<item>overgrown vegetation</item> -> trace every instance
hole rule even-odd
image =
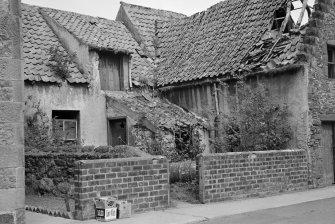
[[[76,54],[74,52],[73,54],[65,53],[65,51],[62,51],[60,46],[51,46],[49,49],[50,58],[49,59],[49,65],[55,73],[58,76],[62,79],[64,79],[69,78],[70,74],[70,66],[69,68],[70,63],[74,60]]]
[[[215,119],[215,132],[216,136],[212,143],[213,151],[217,153],[226,152],[276,150],[285,149],[292,137],[292,132],[288,120],[288,110],[286,105],[281,106],[272,102],[263,84],[260,84],[256,87],[254,89],[242,82],[237,85],[236,99],[237,103],[229,115],[219,114]]]
[[[32,96],[28,96],[25,105],[26,110],[25,113],[25,124],[24,128],[25,138],[24,137],[25,143],[25,147],[29,149],[30,148],[39,150],[43,151],[49,148],[71,146],[79,144],[75,141],[66,142],[63,137],[65,133],[56,124],[56,119],[49,119],[48,115],[42,110],[41,105],[39,101],[34,100]]]
[[[171,183],[170,192],[170,196],[172,200],[185,201],[183,202],[193,203],[191,204],[199,203],[199,185],[197,180],[193,180],[191,181],[183,182],[179,182]]]
[[[152,155],[161,155],[165,156],[172,162],[176,162],[190,160],[195,160],[196,156],[200,154],[204,151],[204,147],[201,145],[200,134],[196,129],[196,125],[192,125],[185,127],[178,127],[176,124],[175,127],[172,131],[170,130],[160,131],[156,133],[147,130],[143,127],[137,127],[135,131],[135,135],[138,139],[137,140],[142,143],[139,147],[144,151]]]

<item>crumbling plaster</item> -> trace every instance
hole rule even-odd
[[[76,110],[80,111],[80,137],[84,145],[107,145],[107,131],[106,108],[106,102],[104,92],[100,90],[100,83],[98,67],[99,60],[96,52],[92,51],[90,54],[90,58],[92,71],[91,76],[92,78],[90,84],[71,85],[64,81],[61,85],[50,84],[46,83],[34,83],[26,82],[25,87],[25,92],[26,98],[33,95],[33,99],[40,101],[42,110],[47,114],[51,120],[52,110]]]

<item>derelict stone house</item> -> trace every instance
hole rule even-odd
[[[278,103],[287,105],[290,114],[289,119],[294,136],[290,146],[305,149],[309,158],[311,183],[315,185],[328,185],[334,183],[334,153],[333,149],[335,133],[334,129],[335,115],[334,47],[335,41],[334,15],[335,10],[334,1],[330,0],[316,0],[314,5],[308,4],[304,13],[307,24],[299,26],[293,14],[300,15],[302,2],[296,1],[276,0],[272,1],[258,0],[225,0],[204,11],[185,18],[166,22],[156,21],[156,56],[159,60],[157,71],[158,88],[165,92],[166,97],[172,102],[183,107],[200,114],[205,110],[211,110],[217,113],[228,113],[236,103],[235,89],[236,77],[248,77],[249,82],[261,81],[265,84],[273,100]]]
[[[25,115],[30,116],[37,111],[34,105],[39,104],[40,109],[44,111],[50,119],[54,118],[65,132],[64,139],[69,140],[80,139],[84,145],[137,145],[145,147],[141,139],[150,138],[158,132],[162,132],[164,136],[168,136],[165,147],[173,147],[175,127],[186,127],[192,124],[199,124],[202,119],[194,114],[185,111],[179,107],[166,101],[160,100],[138,90],[143,80],[150,80],[154,67],[153,61],[144,54],[140,46],[121,22],[88,16],[76,13],[22,4],[24,76],[25,82],[25,93],[27,101]],[[62,78],[52,66],[57,66],[57,62],[53,61],[51,47],[63,56],[73,56],[68,65],[68,74]],[[147,114],[154,111],[153,116]],[[199,129],[204,129],[200,124]]]

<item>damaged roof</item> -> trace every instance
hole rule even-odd
[[[63,55],[67,55],[67,53],[56,36],[38,11],[37,7],[22,4],[22,24],[24,71],[24,79],[31,81],[39,81],[46,82],[61,83],[62,79],[56,75],[49,64],[50,53],[49,52],[50,47],[57,47]],[[79,71],[75,64],[71,62],[69,65],[70,76],[66,79],[71,83],[87,83],[88,79]]]
[[[124,3],[126,2],[121,2],[120,10],[123,9],[134,27],[139,33],[144,45],[144,47],[150,55],[155,55],[154,40],[156,29],[155,25],[156,21],[169,21],[177,19],[185,18],[187,16],[182,14],[174,12],[169,11],[150,8],[132,4]],[[122,18],[117,18],[118,20]]]
[[[131,117],[136,120],[146,119],[156,126],[158,128],[165,128],[169,130],[173,130],[175,126],[199,125],[203,127],[207,127],[207,122],[202,118],[191,112],[188,112],[176,105],[171,103],[167,99],[153,98],[147,94],[143,94],[134,92],[114,92],[112,93],[106,92],[107,104],[108,107],[115,107],[115,109],[120,110],[123,114],[129,112],[135,116],[127,114]]]
[[[79,40],[90,47],[97,50],[107,50],[116,52],[132,53],[131,68],[132,76],[133,80],[139,80],[142,76],[151,79],[154,67],[153,63],[140,55],[143,55],[139,46],[127,29],[121,22],[95,17],[80,14],[72,12],[34,6],[23,4],[22,10],[23,32],[23,53],[25,64],[25,79],[32,81],[55,82],[59,82],[63,81],[55,75],[50,66],[48,66],[50,56],[49,53],[50,46],[59,46],[63,54],[68,54],[62,46],[61,42],[48,25],[42,14],[43,12],[66,29]],[[70,67],[70,76],[68,79],[69,82],[82,83],[90,81],[82,74],[81,74],[75,64],[71,62]]]
[[[273,62],[279,66],[294,62],[295,58],[295,54],[299,48],[301,33],[299,32],[291,36],[284,36],[277,41],[277,38],[266,37],[265,33],[271,29],[274,17],[275,11],[282,7],[286,10],[286,0],[225,0],[211,7],[207,10],[186,18],[169,22],[158,22],[158,30],[160,61],[158,68],[158,86],[166,86],[172,84],[222,76],[228,74],[232,74],[250,69],[254,69],[266,66],[269,61]]]

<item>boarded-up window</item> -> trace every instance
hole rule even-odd
[[[125,90],[128,86],[128,56],[121,54],[117,54],[106,52],[103,52],[99,53],[99,69],[101,88],[102,90],[119,91]]]

